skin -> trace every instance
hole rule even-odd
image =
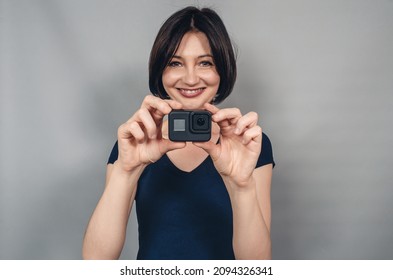
[[[270,235],[271,213],[270,193],[272,173],[272,164],[267,165],[254,169],[261,150],[262,130],[258,124],[258,114],[252,111],[243,116],[238,108],[220,109],[210,104],[218,89],[220,78],[215,67],[208,41],[205,35],[199,32],[190,32],[185,34],[174,57],[169,63],[162,76],[163,85],[171,99],[166,101],[148,94],[144,100],[139,110],[125,123],[118,128],[119,157],[115,163],[107,165],[107,175],[105,189],[89,222],[83,244],[83,258],[88,259],[116,259],[120,256],[125,240],[127,224],[135,196],[137,182],[145,167],[161,158],[166,153],[172,162],[181,170],[190,171],[197,167],[209,155],[222,178],[229,194],[233,212],[233,246],[236,259],[271,259],[271,242]],[[212,138],[209,142],[199,143],[186,143],[172,142],[167,139],[167,131],[163,119],[172,109],[205,109],[211,112],[213,121]],[[221,142],[216,144],[219,137]]]
[[[177,101],[182,104],[184,109],[202,109],[205,103],[209,103],[214,97],[218,90],[220,82],[220,77],[215,67],[208,40],[204,33],[198,32],[187,32],[184,36],[174,56],[164,71],[162,78],[164,88],[171,99]],[[197,96],[187,95],[187,91],[201,89],[204,90]],[[185,95],[181,93],[185,91]]]

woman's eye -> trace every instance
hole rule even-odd
[[[171,61],[173,62],[169,62],[168,65],[170,67],[177,67],[181,66],[181,63],[177,61]]]
[[[201,64],[200,65],[203,67],[208,67],[213,66],[213,63],[209,61],[203,61],[199,63]]]

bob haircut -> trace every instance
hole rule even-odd
[[[154,43],[150,54],[149,65],[149,87],[152,94],[163,99],[168,99],[169,97],[164,88],[162,81],[162,76],[165,69],[175,53],[184,35],[190,31],[198,31],[204,33],[208,39],[215,65],[220,78],[220,84],[216,95],[213,100],[213,104],[218,104],[227,98],[233,89],[236,79],[237,72],[234,51],[228,34],[223,22],[216,12],[208,8],[199,9],[195,7],[190,6],[176,12],[166,20],[160,29]]]

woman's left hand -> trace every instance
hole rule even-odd
[[[220,128],[220,140],[218,144],[211,141],[205,142],[195,142],[194,145],[202,148],[209,153],[217,170],[224,179],[229,179],[238,186],[243,187],[247,187],[252,179],[252,175],[261,151],[262,133],[262,128],[257,124],[258,120],[258,115],[254,112],[249,112],[243,116],[238,108],[220,109],[210,104],[206,103],[204,107],[212,113],[212,121],[218,124]]]

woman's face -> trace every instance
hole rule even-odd
[[[163,85],[165,90],[171,99],[175,100],[183,104],[184,109],[201,109],[205,103],[211,102],[218,90],[220,82],[220,77],[216,69],[208,40],[205,34],[201,32],[188,32],[183,37],[175,54],[168,64],[163,73],[162,78]]]

